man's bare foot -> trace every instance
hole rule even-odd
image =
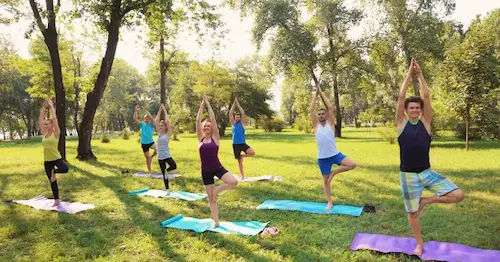
[[[423,252],[423,244],[417,244],[416,248],[414,249],[413,253],[418,256],[421,256]]]
[[[55,199],[53,205],[51,206],[58,206],[60,203],[60,199]]]
[[[421,213],[423,210],[423,209],[429,202],[427,197],[421,197],[419,203],[419,208],[416,213],[417,218]]]
[[[330,174],[328,180],[328,184],[330,184],[333,179],[336,175],[337,174]]]
[[[326,208],[326,210],[330,210],[333,206],[333,203],[329,202],[328,201]]]
[[[51,180],[51,182],[55,182],[57,180],[56,177],[55,169],[52,169],[51,174],[50,182]]]
[[[219,222],[217,221],[216,223],[215,221],[211,228],[214,229],[218,227],[219,226]]]

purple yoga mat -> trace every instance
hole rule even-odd
[[[150,177],[158,179],[162,179],[163,177],[163,175],[161,174],[156,174],[154,173],[150,175],[150,174],[143,172],[142,173],[141,171],[134,174],[136,176],[146,177]],[[167,174],[167,179],[171,179],[178,177],[182,176],[178,174]]]
[[[471,247],[465,245],[452,243],[432,241],[424,242],[424,251],[420,259],[425,260],[451,261],[472,262],[485,262],[500,261],[500,250],[489,250]],[[413,251],[416,246],[416,242],[414,238],[400,237],[377,234],[361,233],[356,233],[350,247],[351,250],[368,249],[385,253],[393,252],[400,253],[405,253],[409,255],[413,255]]]
[[[86,204],[75,202],[67,202],[61,201],[59,205],[53,207],[54,199],[49,199],[44,196],[38,196],[34,198],[27,200],[14,200],[13,202],[20,204],[25,205],[41,210],[51,210],[59,212],[64,212],[68,213],[73,214],[86,210],[95,208],[95,206],[91,204]]]

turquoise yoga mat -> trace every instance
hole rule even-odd
[[[177,215],[160,223],[164,227],[173,228],[187,230],[191,230],[199,233],[209,231],[225,234],[252,235],[250,236],[256,235],[264,229],[268,223],[264,223],[256,221],[228,222],[220,222],[220,225],[216,228],[212,230],[213,220],[211,219],[201,219],[189,217],[185,217],[181,214]]]
[[[326,211],[326,203],[315,202],[311,202],[288,200],[266,200],[256,208],[259,210],[268,209],[289,210],[306,212],[310,213],[325,214],[341,214],[355,216],[360,216],[363,210],[363,206],[338,205],[334,205],[332,209]]]
[[[172,191],[168,195],[166,191],[162,190],[158,190],[145,188],[146,189],[135,190],[137,191],[132,191],[128,193],[129,196],[136,195],[141,195],[164,198],[165,197],[180,199],[184,200],[193,201],[205,198],[208,195],[200,193],[195,193],[180,191]]]

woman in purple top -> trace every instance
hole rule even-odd
[[[234,188],[238,184],[236,177],[234,176],[223,167],[218,158],[219,142],[220,138],[214,112],[207,98],[203,96],[197,116],[196,123],[196,128],[199,144],[199,150],[201,162],[201,168],[202,178],[208,196],[211,213],[214,223],[213,228],[216,228],[219,224],[217,205],[217,194],[223,191]],[[205,105],[207,106],[209,118],[201,122],[203,111]],[[216,176],[223,182],[217,187],[215,187],[214,177]]]

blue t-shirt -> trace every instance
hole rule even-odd
[[[245,144],[245,131],[241,121],[240,121],[233,123],[232,130],[233,140],[233,144]]]
[[[155,124],[151,123],[140,122],[141,134],[141,139],[140,137],[141,144],[149,144],[154,142],[153,137],[154,125]]]

